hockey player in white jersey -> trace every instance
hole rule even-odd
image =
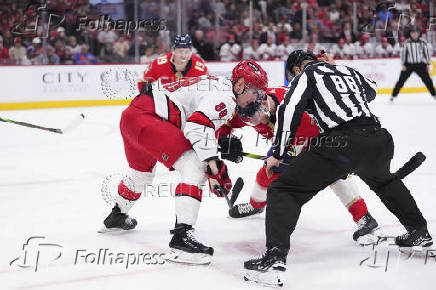
[[[253,79],[241,78],[231,81],[222,77],[206,76],[184,79],[178,82],[166,84],[161,87],[156,83],[144,90],[142,94],[137,96],[122,114],[120,128],[124,143],[125,152],[130,170],[119,184],[114,209],[104,221],[106,230],[117,229],[129,230],[135,228],[137,221],[127,215],[129,211],[147,185],[153,182],[155,165],[158,161],[171,170],[180,172],[181,179],[175,190],[175,228],[170,231],[173,236],[169,244],[170,252],[166,257],[170,260],[176,262],[200,264],[210,263],[214,248],[201,244],[195,236],[193,226],[196,222],[202,197],[202,186],[208,178],[210,191],[221,197],[228,193],[232,186],[225,163],[217,157],[217,144],[214,131],[223,125],[237,106],[245,107],[254,100],[267,84],[261,87],[255,81],[266,73],[254,62],[245,68],[252,71]]]

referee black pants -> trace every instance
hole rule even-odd
[[[267,195],[266,224],[266,246],[278,246],[289,249],[289,238],[294,230],[300,214],[302,206],[319,192],[337,180],[349,173],[355,173],[376,193],[383,203],[399,220],[407,228],[419,228],[426,227],[427,223],[417,206],[413,197],[402,181],[394,178],[390,171],[390,165],[394,150],[393,138],[387,130],[375,125],[360,127],[351,127],[334,129],[328,134],[318,137],[318,145],[303,152],[293,159],[279,178],[270,184]]]
[[[416,72],[421,79],[424,83],[431,94],[432,96],[436,96],[436,92],[431,79],[427,70],[427,65],[425,64],[406,64],[406,70],[401,72],[398,80],[394,87],[392,95],[394,97],[396,97],[403,86],[406,80],[408,79],[412,72]]]

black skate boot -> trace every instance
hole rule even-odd
[[[423,247],[429,247],[433,245],[432,237],[430,235],[426,227],[422,229],[409,229],[407,233],[403,235],[395,237],[395,244],[402,248],[413,248],[419,251],[420,249],[421,251]]]
[[[135,228],[137,224],[137,223],[136,219],[131,218],[126,214],[121,212],[120,208],[119,208],[118,204],[116,204],[109,215],[108,216],[103,222],[105,227],[101,230],[98,232],[106,232],[122,230],[130,230]]]
[[[378,224],[376,220],[371,216],[369,212],[364,215],[364,216],[360,218],[357,222],[358,229],[353,233],[353,240],[358,242],[359,244],[363,245],[367,245],[372,244],[377,242],[378,238],[376,231],[378,228]]]
[[[169,232],[174,235],[173,236],[169,244],[170,250],[169,254],[166,257],[167,260],[174,262],[192,264],[209,264],[214,252],[213,248],[204,245],[198,241],[194,234],[194,229],[191,225],[183,224],[176,224],[175,228]]]
[[[255,208],[249,203],[242,203],[244,204],[239,204],[234,206],[230,209],[229,210],[229,216],[233,218],[241,218],[249,216],[260,213],[264,212],[264,208]]]
[[[286,271],[286,258],[288,253],[288,249],[282,249],[278,247],[269,247],[264,254],[260,257],[249,260],[244,262],[244,268],[247,270],[244,275],[244,280],[256,283],[265,286],[283,286],[283,282],[280,277],[279,274]]]

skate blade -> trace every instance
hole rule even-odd
[[[187,264],[200,265],[206,265],[211,263],[211,260],[212,256],[202,253],[190,253],[177,249],[171,248],[169,254],[165,255],[165,259],[171,262]]]
[[[378,228],[376,228],[371,232],[358,238],[356,242],[360,244],[358,245],[364,246],[375,245],[379,243],[383,240],[385,240],[385,236],[382,231]]]
[[[399,247],[398,250],[403,254],[409,255],[416,254],[421,255],[425,255],[432,258],[432,257],[436,257],[436,249],[430,245],[428,246],[423,246],[403,247]]]
[[[104,226],[101,229],[97,230],[97,233],[110,233],[123,232],[132,231],[130,230],[125,230],[121,228],[108,228]]]
[[[283,280],[281,279],[278,271],[261,272],[253,270],[246,270],[243,277],[245,281],[256,284],[257,285],[269,287],[283,287]]]

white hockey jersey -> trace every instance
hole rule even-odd
[[[180,80],[179,82],[169,83],[163,85],[157,82],[153,83],[153,96],[155,104],[155,111],[157,115],[179,127],[183,131],[185,136],[191,143],[200,160],[204,160],[217,155],[217,142],[215,136],[215,131],[219,128],[231,117],[236,105],[236,101],[232,89],[232,83],[228,78],[204,75],[204,76]]]

